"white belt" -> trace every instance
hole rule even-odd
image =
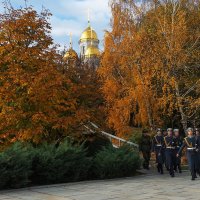
[[[165,148],[171,149],[175,149],[175,147],[167,147]]]
[[[187,148],[187,150],[195,150],[197,148]]]
[[[155,146],[161,147],[163,145],[157,145]]]

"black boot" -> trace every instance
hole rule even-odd
[[[174,174],[174,169],[172,168],[170,168],[169,171],[170,176],[172,177],[176,176]]]
[[[178,165],[179,174],[180,173],[182,173],[182,170],[180,165]]]
[[[174,172],[172,172],[170,173],[171,177],[175,177],[175,176]]]
[[[160,172],[160,167],[158,163],[157,165],[157,170],[159,174]]]
[[[195,180],[196,176],[196,172],[192,171],[191,174],[192,177],[191,180]]]
[[[163,170],[163,166],[161,164],[160,169],[160,174],[164,174]]]

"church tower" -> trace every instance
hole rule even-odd
[[[70,42],[68,50],[65,52],[63,59],[66,63],[70,64],[71,63],[76,64],[76,63],[78,59],[78,55],[74,49],[73,50],[72,39],[72,35],[70,32]]]
[[[97,34],[91,26],[89,16],[88,18],[88,27],[82,32],[81,37],[79,41],[80,49],[80,57],[83,62],[96,63],[98,63],[100,54],[99,45],[99,40]]]
[[[69,48],[65,51],[64,49],[63,54],[64,52],[63,59],[63,65],[61,65],[62,67],[61,69],[64,75],[69,69],[71,69],[76,68],[79,61],[79,59],[78,55],[74,49],[73,50],[72,39],[72,35],[70,32],[70,41]]]

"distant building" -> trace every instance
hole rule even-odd
[[[75,66],[78,60],[78,55],[74,49],[73,50],[72,39],[72,35],[70,32],[70,43],[69,48],[64,54],[63,59],[66,63],[71,65],[72,64]]]
[[[80,54],[79,58],[76,52],[73,48],[72,45],[72,40],[70,36],[70,46],[68,50],[66,51],[63,59],[66,61],[73,62],[78,59],[80,59],[80,61],[84,63],[88,63],[91,67],[95,67],[95,68],[99,66],[100,56],[101,54],[99,48],[99,40],[96,32],[92,28],[90,24],[90,20],[88,20],[88,26],[82,33],[79,42],[80,50]]]

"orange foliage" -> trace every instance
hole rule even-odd
[[[150,1],[139,4],[135,1],[112,0],[111,3],[112,12],[111,31],[106,33],[105,38],[105,51],[103,55],[101,68],[99,69],[99,73],[103,81],[102,91],[106,100],[108,113],[108,122],[110,126],[116,130],[118,134],[122,134],[128,130],[130,124],[142,126],[148,126],[152,128],[163,125],[164,120],[163,116],[167,116],[172,117],[174,111],[178,112],[180,116],[182,124],[185,130],[187,124],[187,120],[196,118],[193,116],[198,116],[200,107],[199,100],[200,94],[198,90],[200,84],[199,79],[200,53],[199,48],[200,42],[199,38],[200,22],[200,4],[195,1],[159,1],[159,5],[156,1]]]
[[[19,140],[29,140],[35,142],[40,142],[44,140],[56,140],[72,128],[76,124],[85,119],[85,115],[78,106],[77,100],[74,96],[74,91],[76,91],[76,87],[69,78],[65,76],[58,70],[60,61],[63,58],[57,52],[56,48],[53,43],[50,33],[51,28],[48,22],[49,14],[46,10],[39,14],[31,8],[15,10],[9,6],[7,13],[0,15],[0,25],[1,29],[0,34],[0,109],[0,136],[7,144]]]
[[[102,60],[102,66],[99,70],[99,73],[104,82],[102,89],[104,95],[108,106],[108,121],[111,127],[115,129],[119,133],[126,132],[129,128],[130,120],[133,120],[132,124],[139,125],[148,125],[152,127],[154,126],[154,120],[157,114],[156,99],[154,98],[153,89],[151,86],[151,81],[155,72],[154,66],[147,66],[147,63],[151,63],[151,56],[148,51],[143,51],[149,49],[150,38],[147,37],[145,32],[141,30],[137,30],[137,26],[130,14],[127,10],[124,3],[119,4],[112,4],[113,21],[112,22],[112,31],[107,33],[105,39],[105,51]],[[134,113],[134,119],[130,118],[131,113]]]

